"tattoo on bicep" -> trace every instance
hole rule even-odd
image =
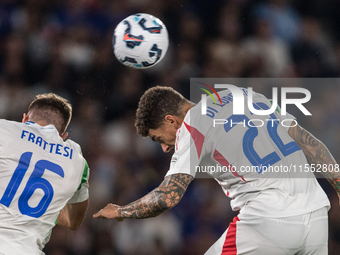
[[[159,187],[158,187],[140,199],[125,206],[121,207],[118,211],[119,217],[126,218],[145,218],[154,217],[175,206],[180,201],[186,190],[188,186],[193,179],[193,177],[189,175],[185,174],[175,174],[166,177]]]
[[[316,138],[307,131],[300,127],[296,127],[298,128],[294,129],[293,137],[303,151],[309,164],[316,164],[318,157],[317,152],[319,148],[320,150],[320,145],[324,145],[323,144],[319,142]]]
[[[302,128],[298,128],[297,131],[297,136],[302,144],[306,144],[304,145],[312,147],[314,148],[317,147],[320,143],[316,138],[307,131],[306,130]]]
[[[305,137],[305,144],[310,148],[306,154],[307,159],[309,159],[310,163],[319,164],[334,164],[336,163],[331,155],[325,145],[308,132],[304,130],[303,132]]]
[[[323,171],[322,173],[326,179],[330,182],[336,191],[336,192],[340,194],[340,177],[339,172],[333,171],[337,163],[325,145],[304,129],[300,127],[295,130],[294,135],[294,139],[299,145],[303,151],[306,157],[309,164],[319,164],[328,166],[332,165],[331,169],[327,171]]]

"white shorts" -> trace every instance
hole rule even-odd
[[[232,222],[224,233],[204,255],[238,255],[242,254],[251,255],[328,255],[328,217],[327,208],[324,207],[320,209],[307,214],[299,215],[290,217],[276,218],[265,218],[257,216],[239,214]]]

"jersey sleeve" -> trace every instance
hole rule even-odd
[[[68,204],[77,203],[83,202],[89,198],[89,174],[90,170],[86,161],[85,159],[85,165],[82,176],[80,185],[79,185],[78,189],[73,196],[68,202]]]
[[[198,166],[200,162],[200,156],[202,149],[204,140],[201,140],[200,146],[200,153],[197,152],[196,143],[195,143],[191,132],[196,129],[190,126],[190,122],[189,113],[188,113],[182,124],[181,128],[177,132],[176,136],[175,151],[171,159],[170,167],[166,175],[167,176],[180,173],[184,174],[188,174],[194,177],[196,176],[195,166]]]
[[[290,115],[287,111],[286,114],[287,115],[282,115],[280,107],[278,105],[276,112],[275,110],[275,114],[278,118],[282,124],[283,127],[288,131],[290,127],[291,126],[295,126],[297,122],[296,121],[296,117],[291,114]]]

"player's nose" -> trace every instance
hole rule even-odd
[[[163,143],[162,142],[161,146],[164,153],[168,153],[171,149],[171,147]]]

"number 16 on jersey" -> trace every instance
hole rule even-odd
[[[46,211],[52,200],[54,193],[53,187],[48,180],[42,178],[42,176],[46,170],[53,172],[64,179],[64,172],[62,168],[58,165],[49,161],[45,160],[40,160],[36,162],[33,172],[28,180],[24,189],[18,200],[18,207],[21,213],[21,214],[36,218],[42,216]],[[8,207],[9,207],[26,173],[31,162],[33,152],[26,152],[21,155],[18,166],[15,170],[9,183],[0,201],[0,203]],[[36,207],[32,207],[27,203],[37,189],[43,190],[44,194],[40,201]]]

